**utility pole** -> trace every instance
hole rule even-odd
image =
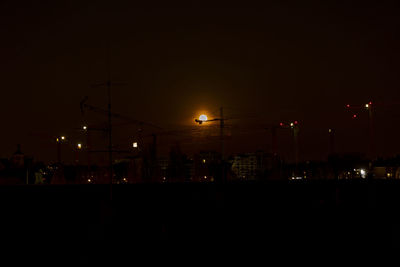
[[[57,138],[57,163],[60,164],[61,164],[61,140],[60,142],[59,138]]]
[[[111,55],[110,42],[109,35],[110,29],[108,29],[108,33],[106,43],[106,62],[107,80],[106,85],[107,89],[108,101],[108,143],[109,165],[110,185],[112,185],[113,181],[113,162],[112,131],[112,121],[111,100],[112,102],[111,95],[111,89],[112,85],[111,80],[111,70],[110,53]]]
[[[293,176],[298,174],[299,155],[299,148],[298,139],[299,129],[299,124],[297,120],[296,121],[286,124],[282,122],[280,124],[281,127],[290,129],[293,137],[293,146],[294,152],[295,170]]]
[[[110,184],[112,184],[113,180],[113,159],[112,140],[112,121],[111,102],[111,82],[109,79],[107,82],[108,103],[108,144],[109,164],[109,170],[110,180]]]
[[[277,136],[277,130],[279,127],[283,127],[283,123],[282,122],[279,126],[274,124],[271,124],[266,127],[265,130],[271,130],[271,151],[273,156],[276,157],[278,154]]]
[[[355,109],[359,110],[366,109],[368,112],[368,158],[372,161],[375,155],[374,133],[373,114],[374,106],[377,104],[373,104],[371,100],[370,102],[367,103],[363,105],[353,105],[347,104],[346,107],[348,109]],[[357,118],[357,114],[353,114],[352,116],[353,120]]]
[[[292,126],[292,130],[294,139],[294,147],[295,165],[295,171],[296,175],[298,175],[298,171],[299,157],[299,149],[298,138],[299,128],[296,122],[294,125],[290,125]]]
[[[56,138],[57,150],[57,163],[60,164],[62,163],[61,154],[62,154],[61,149],[62,151],[62,144],[65,142],[66,138],[65,136],[60,136]]]
[[[220,110],[220,137],[221,153],[221,157],[222,175],[222,181],[225,182],[225,161],[224,156],[225,152],[224,143],[224,120],[223,107],[221,107]]]
[[[364,106],[368,109],[368,119],[369,143],[369,157],[370,157],[372,161],[375,154],[374,134],[373,115],[373,111],[372,102],[369,103]]]
[[[75,149],[75,157],[74,162],[75,160],[75,165],[78,166],[79,164],[79,152],[80,148],[78,147],[76,148]]]
[[[329,155],[333,155],[335,152],[335,131],[334,129],[330,129],[328,130],[329,136]]]
[[[278,155],[277,140],[277,126],[276,128],[275,126],[271,128],[271,134],[272,150],[273,156],[277,156]]]
[[[90,180],[92,176],[91,173],[91,151],[90,153],[91,147],[91,141],[90,134],[87,128],[87,126],[84,126],[84,130],[86,131],[86,141],[87,159],[87,164],[89,178]]]

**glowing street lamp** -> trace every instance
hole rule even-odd
[[[280,127],[284,128],[289,129],[292,131],[294,142],[294,152],[295,164],[296,168],[295,173],[297,173],[298,164],[299,160],[299,155],[298,140],[299,126],[299,122],[296,120],[289,123],[280,122],[279,125]]]
[[[64,136],[58,136],[57,138],[56,136],[56,142],[58,143],[62,143],[60,142],[66,141],[66,137]]]
[[[56,137],[57,149],[57,159],[58,163],[61,163],[61,149],[62,145],[66,139],[66,137],[64,136],[58,136],[60,137]]]
[[[373,111],[375,108],[375,103],[374,105],[372,101],[368,101],[370,102],[364,104],[358,105],[353,105],[347,104],[346,107],[348,109],[355,109],[360,110],[364,109],[369,112],[368,113],[368,121],[369,141],[369,145],[368,151],[369,157],[373,157],[375,155],[374,150],[374,135],[373,116]],[[353,113],[352,118],[353,119],[358,119],[358,115]]]
[[[79,153],[81,152],[79,152],[82,148],[82,144],[80,143],[78,143],[76,147],[75,154],[75,161],[77,165],[79,162]]]

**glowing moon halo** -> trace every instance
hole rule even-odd
[[[201,116],[200,114],[199,120],[202,121],[207,121],[208,119],[206,115],[202,114]]]

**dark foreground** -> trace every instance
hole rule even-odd
[[[151,254],[149,260],[159,257],[163,253],[180,258],[184,255],[193,254],[200,258],[209,254],[224,255],[229,258],[245,253],[263,255],[276,252],[291,254],[298,251],[312,253],[319,251],[337,253],[341,251],[387,251],[400,248],[400,181],[326,181],[322,182],[283,182],[212,184],[168,184],[112,185],[112,201],[110,201],[110,185],[21,186],[0,186],[0,196],[2,245],[8,248],[2,251],[2,259],[9,258],[13,261],[43,262],[55,260],[70,263],[96,263],[135,262],[138,257]]]

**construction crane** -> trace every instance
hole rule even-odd
[[[345,108],[347,109],[345,110],[351,111],[352,115],[351,114],[352,119],[358,119],[359,117],[359,112],[366,111],[368,112],[368,154],[371,159],[376,156],[375,155],[375,131],[374,114],[376,109],[382,107],[386,107],[400,105],[400,101],[380,102],[375,102],[369,101],[368,103],[362,104],[346,104]]]
[[[359,112],[360,111],[364,110],[368,112],[368,153],[370,158],[373,158],[375,154],[374,135],[373,110],[374,111],[376,104],[371,101],[368,102],[368,103],[360,105],[361,104],[347,104],[346,107],[347,110],[352,111],[352,119],[357,119],[358,115],[355,111]]]
[[[102,114],[108,116],[108,127],[104,128],[91,128],[86,125],[82,128],[87,134],[92,130],[100,130],[108,132],[108,138],[109,140],[108,149],[104,151],[88,151],[91,152],[107,152],[109,155],[110,173],[111,177],[110,178],[112,182],[112,154],[115,152],[129,152],[127,151],[113,150],[112,139],[112,128],[111,117],[117,118],[125,121],[124,125],[125,124],[136,124],[141,126],[139,127],[147,126],[158,129],[163,129],[156,125],[135,119],[128,116],[122,115],[117,113],[111,112],[111,107],[109,103],[107,111],[106,109],[94,106],[87,103],[88,98],[86,95],[80,103],[80,107],[82,115],[84,115],[86,110]]]
[[[87,103],[89,97],[85,96],[83,100],[80,103],[80,107],[82,115],[85,113],[85,109],[95,112],[104,114],[105,115],[110,115],[112,117],[120,119],[125,121],[125,124],[137,124],[141,126],[149,126],[153,128],[159,129],[163,129],[162,128],[154,124],[142,121],[123,115],[113,112],[109,113],[109,111],[105,109],[91,105]]]

